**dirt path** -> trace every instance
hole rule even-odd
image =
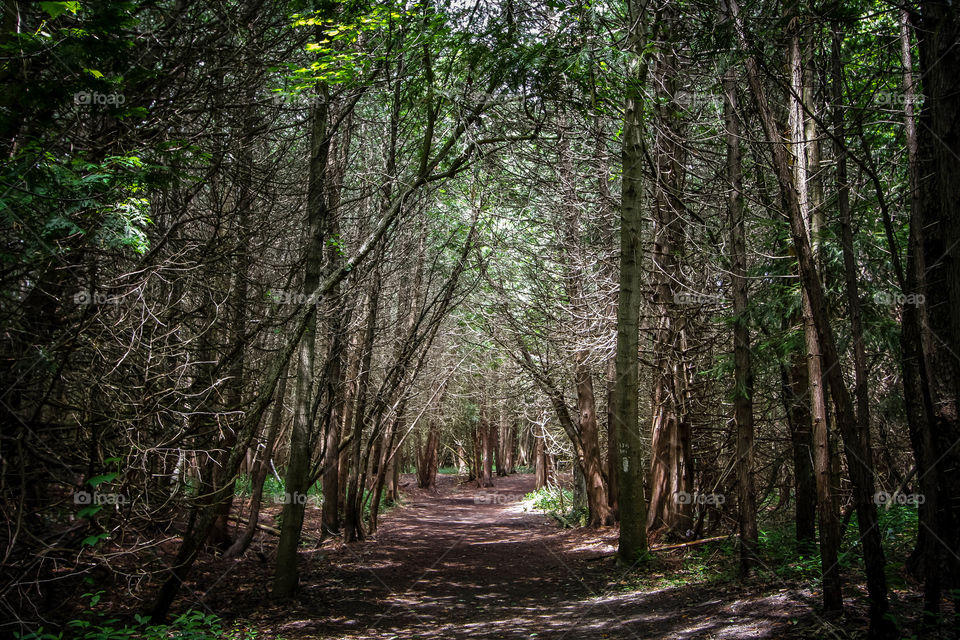
[[[625,592],[615,588],[622,573],[609,559],[596,559],[614,548],[616,531],[561,530],[542,515],[524,512],[520,500],[532,487],[532,475],[496,479],[496,488],[484,490],[456,486],[446,477],[437,496],[414,491],[407,495],[406,505],[387,514],[376,540],[307,553],[309,565],[302,578],[303,591],[297,605],[271,611],[259,610],[257,617],[275,633],[289,639],[459,639],[570,638],[738,638],[785,637],[791,619],[808,609],[785,592],[764,598],[723,593],[700,586],[687,586],[651,592]]]

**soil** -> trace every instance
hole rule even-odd
[[[633,572],[615,565],[616,529],[560,529],[556,522],[522,504],[523,495],[533,489],[533,475],[496,478],[493,489],[458,484],[452,476],[440,476],[434,493],[411,488],[414,480],[406,478],[404,503],[383,516],[376,538],[348,545],[332,541],[304,550],[301,592],[295,602],[279,604],[270,602],[268,572],[250,576],[250,563],[208,586],[201,584],[207,605],[228,619],[243,620],[271,636],[298,639],[462,639],[741,638],[820,637],[826,630],[809,605],[810,594],[786,588],[761,590],[751,587],[692,585],[637,591],[624,586]],[[319,527],[319,510],[311,510],[304,530]],[[208,566],[203,573],[209,577],[218,569]]]

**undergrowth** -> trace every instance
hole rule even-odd
[[[589,519],[589,512],[586,506],[574,506],[573,493],[569,490],[554,486],[547,486],[525,495],[524,501],[530,503],[531,508],[543,512],[555,520],[560,527],[569,528],[586,525]]]
[[[681,550],[680,557],[666,558],[658,555],[645,571],[632,572],[611,586],[620,590],[652,590],[696,584],[730,584],[738,581],[738,543],[735,536],[727,539]],[[754,583],[780,587],[786,584],[801,584],[815,590],[820,588],[822,567],[819,546],[815,545],[805,552],[797,548],[795,537],[795,527],[792,521],[759,523],[760,556],[751,579]],[[889,586],[894,589],[906,588],[904,564],[910,553],[917,534],[917,507],[896,505],[889,509],[879,508],[879,522],[887,563],[886,570]],[[838,563],[847,580],[861,583],[865,579],[858,526],[854,515],[845,531]]]
[[[16,633],[14,637],[20,640],[238,640],[257,640],[258,632],[241,626],[228,627],[217,616],[193,610],[181,614],[167,624],[151,624],[147,616],[135,615],[132,623],[122,623],[118,618],[111,618],[95,608],[103,592],[83,594],[90,599],[88,609],[82,617],[67,622],[65,631],[53,632],[45,631],[42,627],[36,631],[25,633]]]

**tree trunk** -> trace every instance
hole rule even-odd
[[[286,370],[279,383],[273,409],[271,414],[266,442],[251,474],[252,495],[250,501],[250,509],[245,530],[224,553],[224,559],[230,559],[238,557],[244,553],[252,541],[258,523],[262,503],[263,489],[266,478],[269,473],[271,460],[283,419],[284,408],[283,404],[288,378]]]
[[[732,66],[727,70],[724,82],[727,140],[727,176],[730,184],[727,201],[730,232],[730,266],[732,282],[734,327],[733,331],[735,376],[734,387],[734,420],[737,432],[736,447],[739,524],[739,570],[742,577],[749,575],[755,562],[758,549],[758,533],[756,517],[756,500],[753,477],[754,455],[753,376],[751,358],[748,306],[748,290],[746,242],[744,219],[743,192],[740,148],[739,115],[737,111],[737,91],[736,74]]]
[[[893,637],[897,631],[888,616],[889,607],[885,574],[885,561],[878,528],[871,451],[863,446],[866,436],[858,432],[856,420],[847,390],[832,328],[829,321],[825,296],[813,255],[793,179],[787,150],[766,98],[756,61],[748,56],[746,63],[748,78],[767,141],[770,145],[783,206],[790,219],[790,230],[799,265],[801,281],[807,296],[822,356],[824,373],[829,385],[843,439],[854,496],[866,570],[870,607],[870,635],[874,637]],[[740,44],[744,51],[752,50],[747,42],[736,0],[728,0]]]
[[[589,526],[594,527],[613,525],[613,518],[610,508],[604,483],[602,462],[591,371],[587,364],[582,361],[577,364],[575,375],[578,403],[582,450],[582,471],[589,511]]]
[[[837,461],[834,456],[827,416],[826,391],[823,385],[823,362],[820,353],[820,344],[807,291],[803,289],[802,294],[803,322],[808,371],[807,375],[814,454],[815,475],[817,486],[824,607],[827,612],[838,612],[843,608],[840,569],[838,560],[841,535],[832,471]],[[793,179],[798,195],[798,204],[808,239],[812,246],[813,260],[817,258],[822,214],[818,209],[817,189],[810,174],[820,171],[812,162],[819,156],[815,134],[805,127],[804,107],[811,108],[809,102],[812,90],[806,76],[802,50],[799,16],[793,14],[789,24],[790,39],[788,61],[791,91],[788,100],[791,148],[795,149],[793,163]]]
[[[425,489],[434,489],[436,486],[436,479],[438,463],[438,453],[439,435],[436,421],[432,418],[429,422],[428,432],[426,443],[421,451],[417,461],[417,467],[418,487]]]
[[[955,550],[960,549],[960,425],[957,408],[960,403],[960,297],[960,205],[955,192],[960,181],[960,79],[956,71],[960,66],[960,15],[951,3],[936,0],[920,2],[918,11],[911,15],[917,35],[923,98],[917,126],[912,128],[915,139],[911,176],[912,198],[910,282],[922,297],[904,305],[904,340],[910,342],[909,353],[919,369],[921,389],[925,388],[926,419],[912,437],[925,499],[919,527],[928,533],[922,558],[925,570],[924,605],[927,621],[934,621],[943,589],[953,590],[954,628],[960,635],[960,561]],[[909,94],[915,91],[909,67],[905,67],[905,85]],[[908,128],[913,119],[913,104],[907,101]],[[903,58],[909,63],[909,41]]]
[[[655,536],[664,535],[685,539],[693,533],[692,502],[679,497],[693,492],[693,474],[691,444],[692,430],[689,418],[690,372],[686,335],[688,307],[679,305],[677,295],[683,292],[684,280],[678,257],[683,254],[684,236],[680,214],[685,208],[682,198],[684,183],[684,149],[679,142],[683,134],[679,131],[677,60],[671,49],[666,48],[655,56],[656,63],[653,69],[656,100],[655,112],[654,159],[656,176],[653,203],[653,224],[651,281],[656,309],[656,327],[653,333],[651,456],[650,504],[647,519],[648,533]],[[677,17],[673,8],[667,8],[660,14],[658,39],[670,42]]]
[[[629,0],[627,20],[627,77],[622,140],[622,170],[620,267],[616,351],[616,382],[614,392],[614,412],[618,451],[617,469],[619,490],[620,527],[617,557],[619,563],[631,566],[645,559],[647,552],[646,523],[647,517],[643,483],[642,448],[639,427],[639,310],[641,301],[642,249],[641,239],[644,152],[643,102],[645,98],[642,89],[646,74],[642,58],[646,45],[646,6],[636,0]]]
[[[548,486],[552,472],[552,466],[545,440],[546,436],[545,429],[541,428],[540,433],[534,435],[535,442],[534,447],[535,475],[535,491]]]
[[[617,471],[618,457],[617,432],[614,412],[616,379],[616,360],[615,355],[608,359],[606,374],[606,396],[607,404],[606,427],[607,442],[606,473],[608,484],[608,502],[614,521],[619,521],[619,511],[618,506],[619,486],[618,481],[619,475]]]
[[[506,443],[504,448],[505,468],[507,476],[515,473],[516,469],[515,465],[517,444],[518,438],[517,439],[518,427],[515,420],[507,428],[507,434]]]
[[[486,415],[486,409],[481,409],[481,415],[480,422],[478,426],[478,443],[480,447],[478,486],[484,488],[493,486],[493,465],[494,437],[493,433],[495,428],[490,422]]]
[[[352,429],[353,438],[344,515],[344,541],[349,542],[364,540],[365,534],[362,519],[363,479],[361,475],[361,459],[363,432],[367,415],[367,400],[372,357],[380,298],[381,274],[378,260],[374,267],[366,302],[367,306],[367,314],[365,327],[360,349],[361,358],[360,373],[357,387]]]
[[[314,388],[314,365],[316,346],[316,300],[309,300],[307,304],[313,307],[314,318],[303,335],[299,349],[299,360],[295,393],[294,418],[289,441],[289,459],[287,464],[281,534],[277,547],[277,557],[273,588],[274,598],[288,598],[294,595],[299,584],[298,554],[310,474],[310,454],[314,447],[311,438],[312,403]],[[306,261],[303,291],[314,291],[320,283],[323,270],[324,248],[329,212],[326,194],[327,183],[326,178],[330,144],[327,134],[328,123],[327,90],[321,84],[318,88],[318,98],[311,110],[312,123],[307,205],[307,238]]]
[[[794,353],[795,360],[789,369],[782,364],[780,368],[782,398],[790,432],[793,463],[793,480],[795,504],[795,536],[797,552],[802,555],[808,555],[814,551],[816,542],[817,486],[814,471],[814,457],[812,439],[810,405],[805,400],[809,391],[807,362],[801,353]]]

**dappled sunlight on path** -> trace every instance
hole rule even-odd
[[[297,605],[285,610],[285,621],[272,630],[287,639],[326,638],[372,639],[459,638],[487,639],[542,638],[763,638],[784,637],[791,620],[806,611],[806,606],[785,592],[767,597],[749,597],[741,600],[695,584],[655,591],[624,592],[610,589],[624,573],[607,556],[616,544],[616,530],[560,530],[547,517],[527,511],[520,498],[533,487],[532,475],[496,479],[496,488],[455,487],[448,477],[438,496],[414,490],[405,504],[386,515],[376,539],[353,545],[336,544],[322,561],[315,561],[303,578],[303,591]]]

